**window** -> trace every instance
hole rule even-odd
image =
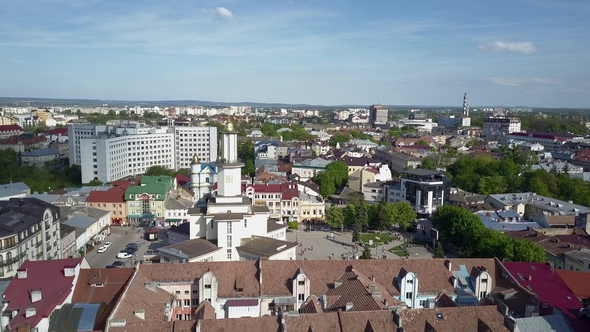
[[[229,222],[227,224],[227,234],[232,234],[232,224],[233,223]]]
[[[298,300],[300,301],[304,301],[305,299],[305,295],[303,294],[298,294]]]
[[[232,259],[232,249],[227,249],[227,259],[230,260]]]
[[[176,314],[176,320],[182,320],[182,315],[180,314]]]
[[[179,307],[183,304],[182,303],[181,300],[176,300],[176,306]]]
[[[426,300],[419,300],[419,305],[420,307],[424,307],[426,303]]]
[[[185,307],[189,307],[190,305],[190,300],[186,299],[184,301],[184,305]]]
[[[227,245],[228,247],[232,247],[232,237],[231,235],[227,235]]]
[[[205,287],[205,289],[211,289],[211,284],[206,284]]]
[[[179,292],[178,290],[174,293],[179,294],[180,294],[180,290]]]
[[[406,299],[412,299],[412,292],[407,292],[406,295]]]
[[[198,307],[198,300],[197,299],[193,299],[192,302],[192,306],[196,307],[197,305]]]
[[[487,278],[482,278],[481,283],[486,283],[487,285]]]
[[[194,294],[198,294],[198,290],[193,290],[192,293]]]
[[[245,218],[244,223],[244,228],[247,228],[247,221]],[[590,269],[590,266],[589,267]]]
[[[212,219],[211,224],[211,229],[214,229],[214,222]]]
[[[184,320],[190,320],[190,314],[185,314],[184,316]]]
[[[481,291],[480,294],[480,299],[482,299],[486,297],[487,296],[487,292],[485,291]]]
[[[303,280],[299,280],[298,283],[298,285],[303,286],[305,285],[305,281]]]
[[[187,291],[184,291],[185,296],[186,295],[190,294],[190,291],[186,290]]]
[[[408,279],[407,282],[407,284],[413,284],[413,279]]]

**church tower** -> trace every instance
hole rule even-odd
[[[241,189],[241,170],[244,164],[238,161],[237,144],[237,133],[234,128],[230,118],[229,117],[221,134],[221,146],[222,148],[220,160],[218,160],[216,164],[218,172],[217,178],[218,186],[215,203],[242,203],[243,199]]]

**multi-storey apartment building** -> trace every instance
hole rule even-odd
[[[60,241],[60,213],[59,208],[36,198],[13,198],[7,201],[0,201],[0,278],[12,277],[25,260],[36,260],[59,259],[61,254]]]
[[[450,201],[450,188],[451,184],[449,179],[441,172],[422,169],[409,170],[403,173],[401,179],[401,199],[410,203],[420,217],[428,217],[435,212],[438,207],[443,205]]]
[[[373,105],[371,106],[370,107],[369,116],[369,120],[372,126],[384,126],[387,124],[388,118],[388,109],[385,107],[381,105]]]
[[[496,117],[489,117],[484,120],[483,127],[483,136],[488,140],[497,140],[504,135],[512,133],[521,131],[521,123],[520,119],[516,118]]]
[[[129,121],[113,125],[70,124],[68,128],[70,165],[80,165],[82,173],[82,182],[86,183],[95,180],[108,182],[143,173],[152,166],[162,166],[173,169],[188,168],[193,157],[196,153],[202,160],[215,160],[217,154],[216,127],[174,127],[152,128],[139,121]]]
[[[246,196],[251,199],[254,206],[266,206],[269,210],[269,216],[272,218],[282,219],[284,221],[299,221],[299,216],[300,194],[296,183],[286,182],[287,183],[275,184],[254,184],[246,187]]]

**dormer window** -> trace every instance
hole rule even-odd
[[[305,285],[305,281],[303,280],[299,280],[298,283],[298,285],[303,286]]]
[[[487,285],[487,280],[488,282],[487,278],[482,278],[481,281],[481,283],[486,283]]]
[[[205,289],[211,289],[211,284],[206,284],[204,285]]]
[[[407,284],[413,284],[413,279],[408,279],[407,282]]]

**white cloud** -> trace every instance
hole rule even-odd
[[[203,11],[209,14],[215,15],[217,17],[221,19],[231,19],[234,17],[232,12],[226,8],[224,7],[217,7],[214,9],[203,9]]]
[[[560,84],[559,80],[547,78],[518,78],[496,77],[490,77],[485,80],[488,82],[496,85],[507,86],[514,86],[529,85],[533,84],[537,85]]]
[[[500,41],[479,45],[478,48],[480,51],[494,53],[512,52],[516,53],[531,54],[539,52],[532,42],[518,42],[508,43]]]

